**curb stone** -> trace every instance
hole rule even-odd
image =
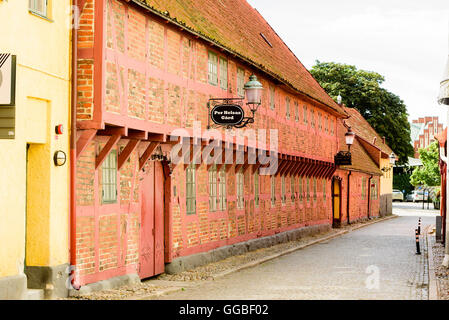
[[[377,218],[373,221],[367,222],[354,227],[350,227],[349,229],[341,231],[335,234],[318,239],[305,244],[300,245],[296,247],[288,249],[282,252],[259,259],[239,266],[225,271],[216,275],[212,276],[212,279],[215,280],[235,272],[252,267],[279,257],[293,252],[307,247],[312,245],[332,239],[348,233],[355,230],[380,222],[386,221],[392,219],[399,217],[393,214],[386,217],[381,218]],[[184,289],[181,287],[177,287],[175,288],[169,288],[161,290],[155,293],[152,293],[147,295],[133,296],[125,298],[125,300],[149,300],[165,295],[172,293],[178,292]],[[196,283],[198,284],[190,285],[189,287],[199,286],[202,282]]]
[[[434,264],[432,246],[433,244],[430,238],[431,236],[428,232],[428,230],[433,228],[433,226],[429,226],[431,227],[426,230],[426,239],[428,251],[428,257],[429,279],[429,291],[428,300],[439,300],[438,283],[435,276],[435,268]]]

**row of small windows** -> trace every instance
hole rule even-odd
[[[228,62],[224,57],[220,57],[215,53],[209,50],[208,55],[208,80],[209,84],[216,86],[220,85],[220,89],[227,90],[228,88]],[[319,112],[317,112],[317,125],[315,122],[315,110],[310,109],[310,124],[313,129],[316,125],[319,130],[323,130],[327,133],[334,134],[334,129],[333,122],[329,119],[328,115],[324,116]],[[244,97],[245,72],[240,66],[237,70],[237,93],[240,97]],[[271,84],[269,87],[269,95],[270,109],[275,110],[275,87]],[[291,101],[289,97],[286,97],[286,119],[289,120],[291,116]],[[295,122],[299,122],[300,118],[299,111],[299,105],[296,100],[294,103],[294,116]],[[304,116],[303,121],[304,125],[308,125],[308,117],[307,119],[308,110],[307,106],[303,106],[303,113]]]

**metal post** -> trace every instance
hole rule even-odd
[[[417,228],[418,231],[418,235],[420,235],[421,227],[421,218],[419,218],[418,225],[418,230]]]
[[[420,250],[420,246],[419,239],[418,229],[415,229],[416,246],[416,254],[419,255],[421,254]]]

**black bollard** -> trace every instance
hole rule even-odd
[[[418,225],[418,230],[417,228],[418,231],[418,235],[420,235],[421,227],[421,218],[419,218]]]
[[[416,254],[419,255],[421,254],[420,250],[420,246],[419,239],[418,231],[419,230],[415,229],[416,245]]]

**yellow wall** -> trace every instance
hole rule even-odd
[[[63,167],[55,167],[53,163],[53,155],[56,150],[62,150],[69,156],[70,70],[70,30],[68,23],[70,16],[70,0],[50,0],[51,5],[50,20],[39,17],[28,12],[28,0],[0,1],[0,53],[11,53],[17,55],[16,122],[16,138],[12,140],[0,140],[0,277],[23,273],[24,261],[30,266],[55,266],[68,262],[69,157]],[[56,137],[55,128],[56,124],[64,124],[64,134]],[[28,174],[26,159],[27,144],[30,144]]]
[[[385,158],[381,158],[380,161],[380,168],[392,168],[388,171],[384,173],[380,180],[380,195],[388,194],[392,194],[393,184],[393,169],[391,164],[390,163],[388,158],[384,159]]]

